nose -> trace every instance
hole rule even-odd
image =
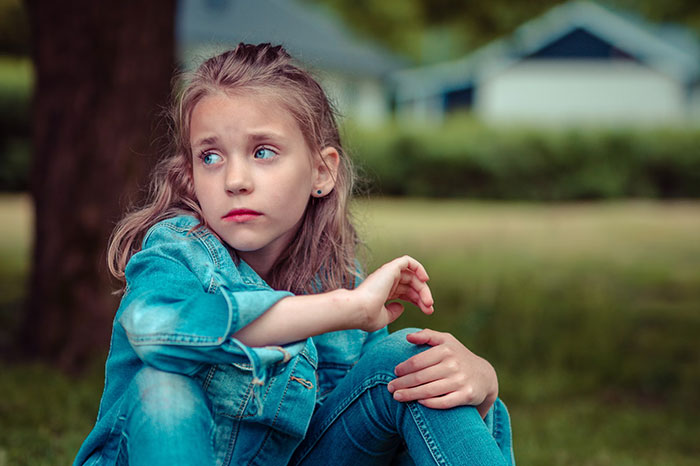
[[[253,184],[250,170],[245,162],[240,162],[236,163],[229,163],[226,174],[225,187],[226,191],[231,194],[246,194],[252,192],[253,188]]]

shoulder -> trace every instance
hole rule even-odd
[[[233,289],[249,286],[257,288],[267,288],[266,284],[246,264],[234,262],[230,252],[213,232],[192,215],[180,215],[160,221],[148,230],[143,241],[141,250],[133,256],[127,265],[127,282],[129,269],[133,269],[135,264],[157,263],[169,270],[172,266],[185,268],[205,282],[209,290],[217,290],[222,283]]]
[[[214,234],[196,218],[190,215],[180,215],[158,222],[149,229],[143,239],[141,250],[132,256],[126,268],[127,280],[130,271],[134,271],[137,264],[139,270],[144,266],[153,267],[155,263],[168,268],[167,264],[183,266],[199,276],[206,276],[208,270],[227,268],[231,259],[229,253]]]
[[[199,227],[205,228],[194,216],[188,215],[179,215],[161,221],[149,228],[144,237],[142,247],[146,247],[160,242],[184,239],[190,236],[190,232]]]
[[[203,255],[217,266],[221,266],[226,261],[231,259],[228,252],[216,235],[192,215],[179,215],[159,222],[150,228],[144,237],[142,245],[142,251],[158,249],[170,252],[179,256],[185,254],[181,258],[186,260],[193,255],[197,260],[201,260]]]

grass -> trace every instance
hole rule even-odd
[[[382,199],[358,202],[355,206],[357,221],[370,249],[369,269],[400,254],[410,253],[427,266],[436,303],[436,313],[428,318],[410,307],[394,327],[419,326],[451,331],[477,353],[487,357],[498,370],[502,394],[512,413],[516,458],[519,465],[697,465],[700,404],[700,346],[697,341],[700,328],[700,202],[626,202],[579,204],[536,204]],[[0,465],[68,464],[94,420],[102,387],[101,365],[79,378],[70,378],[47,366],[0,363],[3,379],[0,389]],[[30,249],[30,205],[25,197],[0,197],[0,323],[4,330],[16,321]]]

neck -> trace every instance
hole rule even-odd
[[[242,251],[237,251],[238,256],[248,264],[263,280],[269,284],[270,272],[279,255],[273,254],[262,254],[258,251],[253,253]]]

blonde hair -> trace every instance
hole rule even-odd
[[[355,259],[359,238],[350,220],[349,204],[354,178],[351,162],[343,150],[334,111],[324,91],[309,73],[296,66],[287,52],[281,47],[268,44],[253,45],[241,43],[234,49],[208,59],[196,70],[176,98],[169,115],[172,131],[173,148],[168,156],[159,162],[154,172],[150,191],[145,205],[127,214],[116,227],[110,239],[107,259],[110,272],[123,283],[126,264],[133,254],[139,251],[146,231],[159,221],[181,214],[193,214],[200,222],[200,226],[206,226],[194,189],[192,174],[192,156],[189,138],[190,118],[194,108],[204,97],[215,93],[260,92],[273,95],[290,113],[298,124],[309,148],[318,155],[324,147],[333,147],[341,154],[334,189],[324,197],[310,197],[301,225],[291,243],[270,270],[268,281],[273,288],[288,290],[296,294],[326,291],[343,287],[352,288],[359,271]]]

